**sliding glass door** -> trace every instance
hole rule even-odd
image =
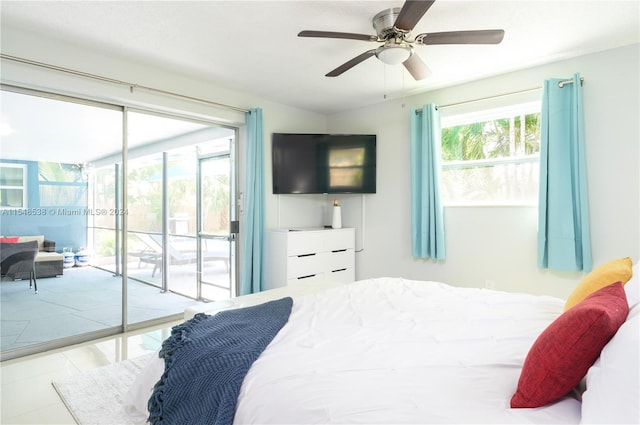
[[[194,300],[211,300],[228,299],[235,291],[235,246],[230,239],[230,218],[235,219],[235,174],[232,170],[230,158],[234,156],[236,130],[213,124],[140,111],[131,111],[128,116],[134,144],[137,138],[154,139],[154,143],[139,145],[129,149],[128,189],[129,225],[129,278],[153,285],[163,292],[183,295]],[[222,168],[208,166],[217,158],[223,158]],[[209,223],[215,223],[215,233]]]
[[[232,160],[235,148],[236,129],[205,122],[28,90],[3,85],[1,95],[2,108],[0,166],[0,234],[4,243],[17,243],[31,239],[38,240],[37,271],[38,294],[4,260],[0,285],[1,339],[0,349],[3,360],[116,333],[137,327],[182,317],[185,308],[202,299],[225,299],[235,294],[235,249],[229,223],[235,219],[235,173]]]
[[[4,240],[19,243],[31,240],[38,240],[38,252],[35,259],[35,270],[38,292],[29,287],[29,277],[16,273],[11,258],[2,258],[2,279],[0,283],[1,339],[2,360],[54,347],[62,342],[75,343],[89,335],[98,336],[121,329],[123,308],[122,279],[114,275],[116,236],[112,225],[104,232],[105,222],[113,222],[116,216],[116,172],[113,166],[100,170],[93,170],[89,164],[93,159],[110,155],[117,159],[113,163],[122,162],[123,107],[17,88],[3,85],[0,93],[2,113],[0,163],[25,171],[20,182],[0,176],[0,181],[18,185],[21,196],[2,197],[0,212],[0,235],[13,237]],[[93,197],[93,191],[97,189],[105,196]],[[101,262],[109,272],[93,266]]]

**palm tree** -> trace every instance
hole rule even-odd
[[[478,159],[484,159],[484,139],[482,134],[484,123],[474,123],[463,125],[442,129],[442,160],[447,161],[471,160]]]
[[[68,206],[81,206],[85,204],[86,200],[86,196],[87,184],[84,178],[82,164],[69,164],[54,162],[38,162],[39,183],[40,187],[41,206],[61,205]]]
[[[493,159],[523,157],[539,153],[540,130],[539,125],[539,114],[527,114],[446,128],[442,129],[442,159],[445,164],[446,178],[443,179],[443,192],[448,199],[482,200],[491,199],[495,196],[494,192],[515,190],[519,192],[506,195],[506,199],[518,199],[526,190],[525,185],[520,183],[534,180],[532,174],[536,172],[534,167],[528,165],[521,167],[515,164],[505,165],[495,168],[489,161],[481,165],[470,163],[465,165],[465,161],[489,160]]]
[[[453,161],[476,160],[515,156],[519,154],[529,155],[539,152],[539,114],[529,114],[508,118],[496,119],[489,121],[467,124],[442,129],[442,161],[447,162]],[[521,122],[526,123],[523,129]]]

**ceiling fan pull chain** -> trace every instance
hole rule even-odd
[[[383,91],[384,91],[383,95],[383,99],[386,100],[387,98],[387,86],[386,81],[387,65],[383,63]]]

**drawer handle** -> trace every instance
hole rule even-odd
[[[341,249],[337,250],[333,250],[330,252],[334,253],[341,252],[345,252],[348,250],[346,249]]]
[[[308,254],[303,254],[296,256],[299,257],[303,257],[314,256],[317,254],[315,253],[312,253]]]
[[[299,277],[297,278],[298,280],[310,278],[315,277],[315,274],[311,274],[313,275],[308,275]]]
[[[340,272],[348,270],[346,269],[348,268],[344,268],[340,269],[332,270],[332,273]]]

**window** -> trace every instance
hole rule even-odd
[[[22,208],[26,207],[26,165],[22,164],[0,163],[0,208]]]
[[[87,185],[83,164],[72,164],[53,162],[39,162],[38,165],[40,206],[51,206],[86,207],[87,203]]]
[[[447,117],[442,118],[442,200],[445,205],[532,205],[537,204],[539,173],[540,127],[540,102],[533,102],[518,105]]]

